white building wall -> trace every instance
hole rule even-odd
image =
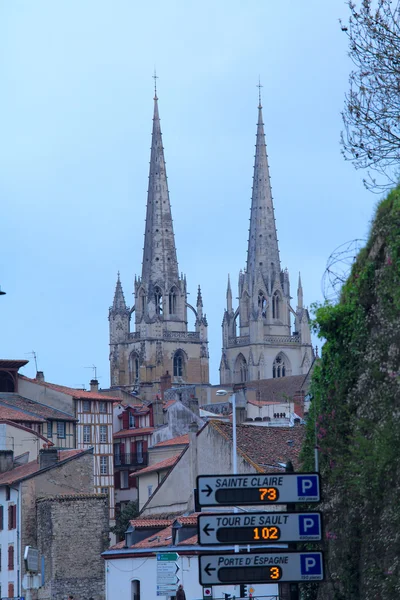
[[[20,595],[20,578],[21,562],[20,549],[18,543],[18,531],[20,531],[19,500],[19,493],[15,488],[10,488],[10,499],[6,501],[6,486],[0,486],[0,504],[3,508],[3,528],[0,532],[1,566],[0,576],[1,594],[1,598],[8,598],[8,583],[14,584],[14,596]],[[17,527],[14,529],[8,529],[8,507],[13,504],[17,504]],[[14,570],[8,570],[8,548],[11,543],[14,547]]]
[[[132,580],[140,580],[140,600],[154,600],[165,599],[165,596],[157,597],[157,564],[156,555],[158,550],[154,548],[154,556],[141,557],[106,560],[106,600],[134,600]],[[192,555],[190,556],[180,556],[177,561],[180,568],[178,572],[179,582],[183,584],[187,600],[203,599],[203,590],[199,583],[198,568],[198,556]],[[254,590],[253,597],[264,596],[263,600],[267,600],[268,596],[273,598],[278,595],[278,584],[257,584],[252,586]],[[224,599],[224,592],[240,598],[240,586],[213,586],[213,598]],[[173,549],[168,547],[158,549],[162,552],[179,551],[179,546]]]

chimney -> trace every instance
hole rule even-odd
[[[159,395],[156,395],[155,398],[152,403],[153,411],[153,421],[154,427],[158,427],[163,426],[164,422],[163,403]]]
[[[161,399],[164,400],[164,392],[172,387],[172,380],[168,370],[167,370],[165,374],[160,376],[160,383]]]
[[[189,409],[197,416],[199,416],[199,403],[197,398],[191,395],[189,399]]]
[[[37,371],[36,376],[36,380],[40,382],[44,382],[45,381],[44,372],[42,371]]]
[[[293,396],[294,410],[295,414],[302,419],[304,418],[304,408],[305,392],[302,390],[300,390],[295,392]]]
[[[239,425],[243,423],[246,419],[246,408],[242,406],[236,406],[236,424]]]
[[[40,470],[46,468],[55,464],[58,462],[58,450],[55,448],[44,448],[39,451],[39,466]]]
[[[90,382],[90,391],[93,392],[98,392],[98,389],[99,383],[97,379],[92,379]]]
[[[13,453],[14,455],[13,450],[0,450],[0,473],[5,473],[3,472],[10,471],[13,467],[14,460]]]

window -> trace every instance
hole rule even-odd
[[[48,421],[47,424],[47,437],[50,438],[52,437],[53,433],[53,423],[50,421]]]
[[[243,354],[239,354],[236,360],[235,365],[235,370],[234,374],[235,382],[237,383],[246,382],[248,379],[248,368],[246,360]]]
[[[4,508],[2,504],[0,507],[0,530],[3,530],[4,526]]]
[[[131,597],[132,595],[132,600],[140,600],[140,580],[134,579],[136,580],[132,580],[132,592]]]
[[[14,584],[10,582],[9,584],[8,582],[8,598],[14,598]]]
[[[280,317],[280,297],[278,292],[275,292],[272,299],[272,315],[274,319],[279,319]]]
[[[129,471],[121,471],[120,476],[120,489],[125,489],[129,488]]]
[[[0,547],[0,572],[2,569],[2,565],[1,556],[2,558],[1,551],[1,545]],[[1,599],[1,594],[0,597]]]
[[[91,443],[91,426],[89,425],[84,425],[83,428],[83,443]]]
[[[107,475],[108,473],[108,457],[106,456],[100,456],[100,474],[103,475]]]
[[[100,401],[99,404],[99,412],[102,413],[107,413],[107,402],[103,401]]]
[[[10,499],[10,487],[8,486],[6,486],[6,500],[9,501]]]
[[[10,544],[8,548],[8,570],[13,570],[14,568],[14,545]]]
[[[17,528],[16,527],[16,505],[11,503],[8,507],[8,528],[9,530]]]
[[[83,403],[83,412],[91,412],[91,404],[90,400],[84,400]]]
[[[286,373],[286,369],[285,362],[282,357],[283,356],[277,356],[273,364],[273,378],[276,378],[285,377]]]
[[[107,494],[108,496],[108,488],[106,487],[102,487],[101,489],[101,493],[103,494]]]
[[[181,352],[180,350],[175,353],[173,361],[173,371],[174,377],[183,377],[184,375],[184,359],[182,351]]]
[[[261,291],[259,291],[258,298],[258,303],[259,309],[263,318],[266,318],[267,314],[267,301],[263,292]]]
[[[107,426],[105,425],[100,425],[100,443],[107,443]]]
[[[131,412],[129,412],[129,427],[130,429],[135,428],[135,417],[133,413]]]
[[[173,287],[170,292],[169,297],[169,313],[172,314],[176,314],[177,304],[177,296],[176,289],[177,288]]]
[[[66,437],[66,433],[65,422],[58,421],[57,424],[57,437],[58,439],[62,439]]]
[[[134,351],[130,356],[129,365],[130,383],[136,383],[139,381],[140,377],[140,362],[138,354]]]
[[[157,286],[154,290],[154,298],[156,313],[158,315],[162,315],[163,311],[162,300],[162,293],[161,289]]]
[[[138,441],[136,445],[137,459],[138,464],[144,463],[143,462],[143,441]]]
[[[149,498],[152,494],[153,485],[152,487],[152,485],[148,485],[147,487],[148,491],[148,496]]]

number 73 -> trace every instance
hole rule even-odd
[[[273,501],[277,500],[278,496],[277,489],[275,488],[259,488],[260,496],[260,500],[263,501]]]

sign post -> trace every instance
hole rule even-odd
[[[157,553],[157,596],[166,596],[175,595],[178,583],[179,583],[179,578],[177,574],[179,570],[179,566],[176,561],[179,558],[179,554],[175,552]]]

